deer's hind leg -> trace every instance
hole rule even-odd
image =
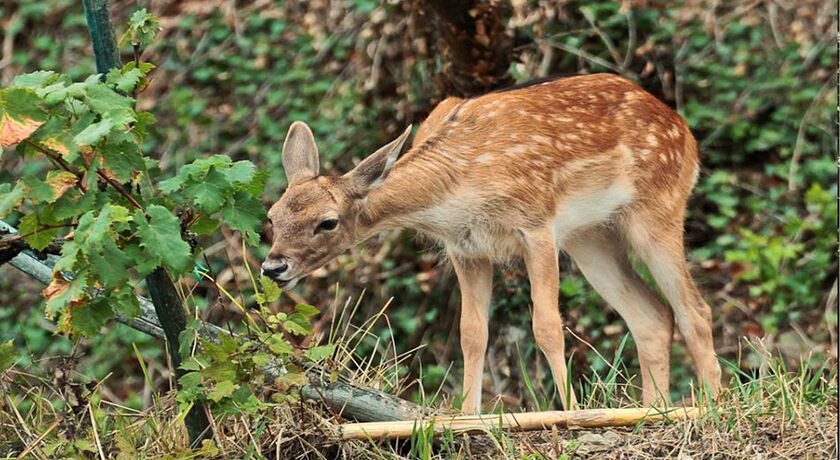
[[[671,213],[667,216],[651,210],[640,210],[628,216],[627,237],[634,250],[648,267],[657,284],[673,310],[676,324],[694,361],[697,375],[701,385],[708,385],[713,395],[717,395],[721,382],[721,369],[716,357],[712,332],[712,318],[711,309],[702,297],[689,272],[684,251],[682,212]]]
[[[614,231],[605,229],[589,229],[571,239],[562,247],[574,260],[586,279],[605,301],[620,314],[627,324],[634,339],[639,357],[642,384],[643,404],[648,405],[658,402],[669,403],[670,354],[673,332],[673,316],[669,308],[663,304],[632,268],[622,241]]]

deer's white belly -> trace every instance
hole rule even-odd
[[[585,229],[596,225],[609,223],[617,211],[630,203],[634,197],[634,188],[627,180],[613,182],[609,187],[602,189],[576,193],[561,200],[557,207],[557,213],[553,221],[554,238],[558,247],[562,247],[565,240],[576,231]]]

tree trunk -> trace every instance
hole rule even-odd
[[[443,63],[442,74],[437,76],[436,85],[443,94],[464,97],[474,96],[512,84],[514,79],[508,73],[513,57],[513,39],[506,29],[503,15],[506,4],[500,0],[424,0],[433,12],[426,17],[432,21],[432,28],[437,34],[437,49]]]
[[[167,340],[169,355],[177,378],[181,376],[178,336],[187,326],[182,304],[172,281],[163,268],[159,268],[146,279],[154,306]],[[114,30],[110,17],[108,0],[84,0],[83,3],[90,36],[92,41],[97,72],[104,73],[121,66]],[[212,438],[212,433],[204,405],[197,402],[186,415],[185,422],[189,435],[191,446],[198,446],[202,440]]]

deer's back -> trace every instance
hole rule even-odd
[[[440,104],[419,129],[413,148],[397,164],[394,171],[435,174],[432,193],[441,193],[441,203],[431,212],[418,217],[423,224],[437,227],[430,232],[475,232],[482,225],[489,238],[510,229],[541,225],[548,221],[554,222],[558,238],[588,225],[602,223],[627,208],[658,206],[667,220],[668,212],[680,218],[697,173],[696,144],[686,124],[675,112],[632,82],[611,74],[597,74],[554,80],[514,90],[491,93],[472,99],[448,99]]]

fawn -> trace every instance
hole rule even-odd
[[[292,123],[283,147],[283,163],[289,187],[268,212],[274,234],[272,247],[262,267],[263,274],[288,287],[345,250],[387,228],[412,228],[442,243],[457,276],[461,293],[460,341],[464,360],[464,413],[480,413],[483,369],[487,344],[493,265],[523,258],[532,290],[534,337],[551,368],[564,408],[575,408],[576,399],[567,382],[563,325],[558,305],[559,287],[558,250],[567,252],[596,291],[624,318],[635,341],[641,364],[643,404],[668,403],[671,349],[674,319],[693,358],[698,378],[716,394],[722,374],[714,351],[710,309],[701,296],[689,272],[684,255],[683,222],[687,201],[699,172],[697,144],[682,117],[631,81],[609,74],[596,74],[559,79],[491,93],[469,99],[449,98],[440,103],[418,129],[411,149],[398,157],[412,127],[341,176],[319,176],[319,155],[312,133],[303,122]],[[647,266],[671,307],[665,306],[632,268],[627,251],[632,250]]]

